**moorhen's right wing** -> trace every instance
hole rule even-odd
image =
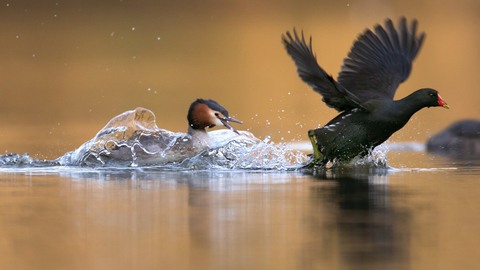
[[[364,108],[358,98],[339,84],[318,65],[316,58],[312,51],[311,40],[308,46],[306,43],[303,34],[301,40],[298,36],[294,28],[295,39],[288,31],[286,33],[287,37],[282,36],[282,39],[288,53],[294,61],[297,67],[297,71],[300,78],[310,86],[317,92],[323,96],[323,100],[328,106],[340,111],[356,108]]]
[[[412,62],[416,56],[422,44],[425,34],[421,33],[417,38],[416,33],[417,21],[413,20],[409,28],[407,28],[405,17],[401,17],[396,31],[391,20],[387,19],[385,23],[385,29],[378,24],[375,28],[375,33],[367,29],[365,33],[358,38],[344,62],[338,77],[338,83],[356,95],[362,103],[375,99],[384,99],[393,100],[398,85],[407,79],[411,71],[412,66]]]

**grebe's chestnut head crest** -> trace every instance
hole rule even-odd
[[[240,133],[232,127],[229,123],[229,121],[242,124],[242,122],[231,117],[229,117],[228,111],[216,102],[212,100],[197,99],[196,101],[191,104],[188,113],[187,117],[189,124],[192,129],[199,130],[205,129],[207,127],[212,128],[215,126],[224,126],[238,134]]]

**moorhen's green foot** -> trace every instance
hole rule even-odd
[[[323,155],[319,150],[316,142],[314,130],[312,129],[311,128],[308,132],[308,136],[312,145],[313,151],[312,159],[306,167],[312,167],[316,165],[324,165],[323,159]]]
[[[316,160],[312,158],[312,159],[307,162],[308,163],[301,168],[307,168],[309,169],[319,167],[325,167],[326,163],[321,160]]]

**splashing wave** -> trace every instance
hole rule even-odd
[[[226,129],[209,132],[210,140],[210,146],[198,147],[198,139],[183,133],[175,133],[161,129],[156,126],[154,113],[146,109],[139,108],[135,110],[126,112],[114,118],[91,140],[85,143],[77,149],[64,155],[56,160],[35,160],[27,155],[9,154],[0,157],[0,167],[37,167],[60,166],[103,167],[152,167],[157,169],[176,170],[236,169],[289,170],[302,168],[308,162],[308,157],[301,152],[292,150],[285,145],[272,143],[268,137],[263,141],[256,138],[249,132],[240,130],[240,136]]]

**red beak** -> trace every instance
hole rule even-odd
[[[438,102],[439,106],[441,106],[445,108],[449,109],[449,107],[447,103],[443,100],[439,94],[437,94],[438,98]]]

